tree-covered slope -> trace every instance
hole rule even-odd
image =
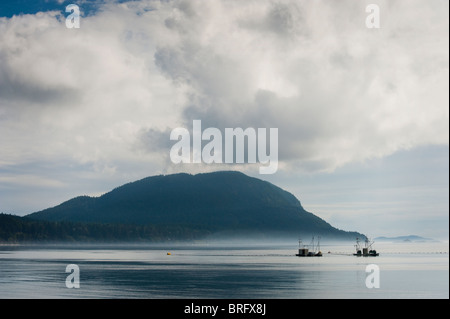
[[[193,175],[179,174],[150,177],[121,186],[99,197],[89,197],[85,196],[74,198],[55,207],[31,214],[26,217],[39,220],[102,223],[115,223],[141,225],[169,226],[178,225],[185,227],[207,229],[213,232],[225,232],[234,233],[245,232],[291,234],[314,234],[339,237],[354,237],[355,234],[344,232],[335,228],[320,218],[304,210],[295,196],[268,182],[237,172],[228,171]]]

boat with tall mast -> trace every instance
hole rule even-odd
[[[322,252],[320,250],[320,237],[317,238],[317,244],[315,244],[315,240],[314,235],[310,244],[309,247],[303,244],[301,239],[299,239],[299,245],[298,254],[296,254],[296,256],[301,257],[320,257],[322,256]]]
[[[356,238],[356,243],[355,245],[356,253],[352,255],[361,257],[372,257],[379,256],[379,254],[376,250],[372,249],[372,245],[374,244],[374,241],[372,241],[368,238],[366,236],[364,248],[361,248],[360,238]]]

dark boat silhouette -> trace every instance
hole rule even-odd
[[[320,250],[320,237],[318,237],[317,242],[317,244],[315,244],[314,237],[313,235],[311,243],[309,247],[305,246],[302,242],[300,238],[299,241],[299,245],[298,254],[296,254],[296,256],[301,257],[322,257],[322,253]]]
[[[355,256],[361,257],[372,257],[379,256],[379,254],[376,250],[372,249],[372,246],[374,242],[369,240],[370,239],[366,238],[365,243],[365,247],[361,248],[360,240],[361,239],[357,238],[355,247],[356,249],[356,253],[352,254]]]

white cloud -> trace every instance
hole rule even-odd
[[[142,20],[140,27],[146,21],[125,9],[115,8],[115,11],[106,11],[95,16],[84,18],[83,27],[77,30],[65,28],[63,19],[55,12],[18,16],[0,21],[2,47],[0,51],[1,66],[0,71],[1,146],[4,151],[2,161],[17,164],[45,159],[75,160],[81,163],[91,162],[95,165],[104,165],[125,159],[141,161],[130,149],[142,127],[166,128],[176,115],[179,101],[184,100],[179,88],[175,87],[156,71],[152,61],[152,51],[144,51],[141,44],[134,42],[134,34],[143,31],[132,25],[133,19]],[[119,12],[124,21],[119,23]]]
[[[382,5],[383,27],[377,31],[366,29],[363,22],[365,17],[364,3],[355,7],[353,2],[334,4],[321,1],[309,6],[287,1],[275,4],[270,1],[252,11],[254,3],[208,1],[208,9],[204,11],[203,2],[189,2],[189,10],[181,11],[169,25],[176,43],[158,49],[155,56],[157,65],[176,82],[184,83],[192,89],[191,102],[184,114],[187,123],[196,116],[217,126],[280,127],[280,159],[305,169],[332,170],[347,163],[389,155],[398,150],[429,144],[448,144],[448,95],[445,88],[448,84],[448,45],[445,13],[439,15],[443,3],[401,2],[391,5],[387,2]],[[206,12],[200,19],[193,12]],[[351,17],[345,10],[352,4]],[[217,5],[222,10],[211,10],[212,5]],[[243,12],[251,12],[248,17],[243,17]]]

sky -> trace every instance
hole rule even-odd
[[[341,0],[257,0],[103,1],[24,0],[0,2],[0,212],[23,216],[59,204],[78,195],[98,196],[120,185],[149,176],[181,172],[196,173],[220,170],[237,170],[272,183],[293,193],[307,210],[341,229],[361,232],[372,237],[414,235],[448,240],[449,212],[449,2],[442,0]],[[278,170],[273,174],[259,174],[259,164],[173,163],[169,151],[176,141],[170,140],[171,130],[183,127],[192,132],[193,120],[200,120],[204,128],[278,128]],[[65,8],[75,3],[81,11],[79,28],[67,28],[66,21],[70,14]],[[370,3],[379,7],[379,28],[368,28],[366,21],[371,12],[365,12]]]

